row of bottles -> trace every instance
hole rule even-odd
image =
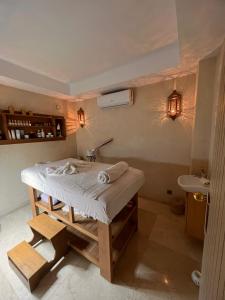
[[[25,114],[21,112],[12,113],[14,112],[0,111],[0,145],[7,144],[7,140],[37,140],[37,142],[42,139],[47,139],[54,140],[67,138],[66,137],[65,119],[61,116],[57,116],[33,114]],[[14,142],[9,142],[10,144]]]
[[[25,120],[13,120],[9,119],[8,122],[8,126],[23,126],[25,127],[32,126],[31,121]]]
[[[23,139],[27,139],[44,138],[54,138],[54,134],[51,132],[44,133],[46,132],[43,129],[36,132],[30,131],[32,132],[25,132],[24,130],[18,129],[10,129],[12,130],[8,130],[8,134],[10,139],[13,140],[17,139],[18,140]]]
[[[35,126],[42,127],[42,126],[46,127],[48,126],[52,126],[51,122],[47,121],[43,122],[39,122],[31,123],[31,121],[27,120],[21,120],[9,119],[8,122],[8,126],[13,126],[17,127],[15,126],[24,127]]]
[[[8,130],[8,134],[10,139],[13,140],[18,139],[18,140],[22,139],[26,139],[45,138],[53,138],[56,136],[57,137],[62,137],[62,132],[60,123],[58,123],[57,122],[55,135],[53,133],[51,130],[47,132],[42,128],[42,129],[35,131],[34,132],[31,128],[31,131],[27,132],[27,130],[19,129],[20,128],[10,129]],[[19,126],[18,124],[17,126]]]

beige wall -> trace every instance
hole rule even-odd
[[[67,132],[68,136],[66,141],[49,142],[13,145],[0,145],[0,215],[7,213],[26,203],[28,201],[28,197],[25,185],[21,183],[20,176],[21,169],[31,166],[36,162],[40,161],[55,160],[76,155],[75,124],[75,120],[74,105],[65,101],[21,90],[0,85],[0,108],[6,108],[10,105],[12,105],[17,109],[23,108],[38,113],[43,113],[57,115],[64,115],[67,123]],[[58,110],[55,105],[60,105]]]
[[[221,83],[221,79],[223,75],[224,69],[223,63],[224,59],[225,43],[225,41],[222,46],[217,49],[217,52],[215,57],[216,59],[215,75],[214,82],[213,104],[212,113],[212,119],[211,134],[211,138],[209,156],[209,178],[211,174],[212,165],[212,161],[215,141],[214,142],[216,131],[215,133],[216,127],[217,116],[219,97],[220,99],[221,89],[223,87]]]
[[[196,110],[195,117],[193,134],[192,151],[192,161],[191,172],[199,174],[202,168],[207,173],[208,169],[209,157],[211,138],[212,114],[213,108],[214,90],[214,86],[216,65],[216,56],[212,57],[206,58],[199,62],[197,83],[196,100]]]
[[[177,185],[177,177],[182,174],[188,173],[191,162],[191,150],[193,121],[195,104],[195,75],[190,75],[177,79],[177,90],[183,94],[183,112],[181,117],[174,121],[165,116],[167,102],[167,98],[172,91],[174,82],[170,80],[159,83],[138,88],[135,91],[135,104],[130,107],[123,107],[107,109],[100,109],[96,104],[96,99],[87,100],[81,103],[77,103],[77,109],[81,106],[85,111],[87,119],[87,123],[86,127],[78,129],[77,134],[77,143],[78,155],[84,156],[87,149],[92,148],[105,139],[112,136],[114,139],[113,143],[101,150],[101,160],[113,162],[120,160],[124,160],[128,162],[133,166],[143,170],[146,177],[146,182],[141,192],[145,196],[155,200],[168,202],[172,198],[165,192],[169,189],[173,190],[173,196],[179,196],[183,195],[180,189]]]

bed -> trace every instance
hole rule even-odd
[[[67,159],[43,164],[41,163],[26,169],[21,172],[21,177],[22,181],[29,186],[29,192],[31,205],[33,216],[37,216],[41,211],[53,216],[67,225],[70,246],[93,263],[99,266],[101,275],[111,282],[113,278],[113,271],[116,263],[126,246],[130,238],[137,229],[137,208],[138,192],[144,182],[144,176],[142,171],[129,167],[127,171],[118,179],[114,182],[109,184],[102,184],[97,181],[98,172],[106,169],[112,165],[95,162],[86,162],[71,158]],[[45,173],[47,168],[62,166],[67,162],[79,165],[79,173],[73,175],[55,176],[49,176]],[[38,198],[40,192],[44,193],[48,195],[48,202],[41,200]],[[53,198],[60,199],[59,203],[53,205]]]

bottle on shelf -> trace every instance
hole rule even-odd
[[[12,139],[11,132],[12,131],[8,130],[8,134],[10,141]]]
[[[20,135],[21,139],[24,139],[24,134],[25,136],[24,130],[20,130]]]
[[[61,137],[62,136],[61,133],[61,127],[59,122],[56,127],[56,131],[57,137]]]
[[[18,129],[15,130],[16,134],[16,139],[19,139],[17,140],[21,139],[20,130]]]
[[[37,132],[37,138],[41,138],[42,136],[41,131],[39,129]]]
[[[14,141],[16,138],[15,130],[13,128],[11,131],[11,136]]]
[[[45,133],[43,129],[41,131],[41,137],[44,138],[45,138]]]

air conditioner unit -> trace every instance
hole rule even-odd
[[[130,89],[126,89],[128,90],[125,90],[108,94],[99,96],[97,100],[97,103],[100,108],[107,108],[119,106],[132,105],[133,103],[133,91]]]

